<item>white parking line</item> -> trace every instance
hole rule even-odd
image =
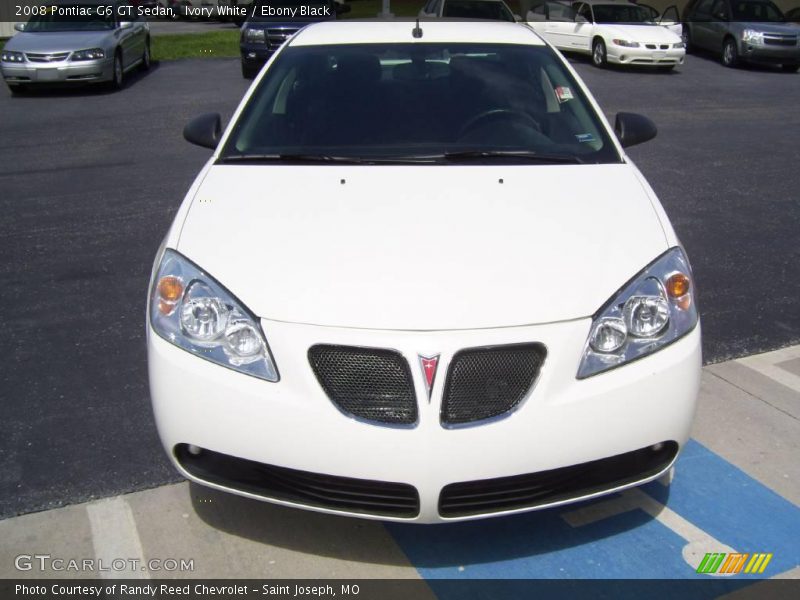
[[[95,556],[101,563],[100,577],[104,579],[137,579],[150,577],[145,565],[142,548],[132,511],[126,499],[121,496],[88,504],[86,508],[91,528]],[[124,568],[117,569],[124,564]]]
[[[696,570],[706,553],[715,552],[736,553],[734,549],[720,542],[678,514],[637,488],[622,491],[620,496],[575,510],[562,513],[561,517],[572,527],[580,527],[620,514],[638,509],[642,510],[688,542],[682,549],[682,556],[685,562]]]

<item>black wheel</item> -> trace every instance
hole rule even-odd
[[[592,61],[595,66],[599,68],[604,68],[607,64],[607,55],[605,43],[602,39],[598,38],[594,40],[592,48]]]
[[[121,90],[124,85],[124,72],[121,53],[118,49],[115,53],[112,74],[112,78],[109,84],[109,88],[113,91]]]
[[[242,62],[241,66],[242,74],[243,78],[252,80],[258,75],[259,69],[249,66]]]
[[[722,59],[722,64],[727,67],[733,68],[737,66],[739,62],[738,49],[736,42],[733,38],[728,38],[723,42]]]
[[[11,94],[17,96],[25,94],[28,90],[25,85],[18,84],[10,85],[9,83],[8,88]]]
[[[151,58],[150,39],[148,38],[145,43],[145,47],[143,52],[142,59],[140,65],[141,70],[146,71],[150,69],[151,63]]]
[[[686,53],[690,53],[692,48],[691,43],[691,33],[688,24],[684,23],[682,26],[682,31],[681,36],[684,46]]]
[[[781,67],[784,72],[790,72],[788,73],[798,72],[799,69],[800,71],[800,64],[785,64],[781,65]]]

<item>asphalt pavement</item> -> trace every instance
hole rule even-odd
[[[247,86],[235,60],[181,60],[157,65],[147,74],[135,74],[119,94],[83,89],[15,97],[0,89],[0,255],[0,350],[4,359],[0,374],[0,518],[157,486],[178,480],[158,443],[148,398],[144,344],[146,287],[154,254],[186,190],[209,153],[181,140],[184,122],[199,113],[217,111],[228,119]],[[692,260],[699,289],[707,363],[800,343],[800,316],[796,298],[800,267],[797,233],[800,229],[800,146],[794,133],[800,130],[800,75],[758,69],[728,70],[709,58],[693,57],[673,74],[617,70],[600,71],[580,59],[575,64],[609,116],[620,110],[645,113],[659,124],[658,138],[629,152],[659,195]]]

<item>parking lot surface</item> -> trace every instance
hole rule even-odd
[[[198,113],[219,111],[227,120],[246,88],[235,59],[162,63],[145,75],[133,75],[124,91],[115,94],[86,90],[35,93],[15,99],[0,91],[0,209],[0,251],[5,258],[0,271],[2,381],[4,417],[0,423],[0,518],[157,486],[179,480],[159,446],[149,405],[144,347],[146,288],[154,253],[184,194],[208,153],[181,140],[183,123]],[[727,70],[707,58],[693,57],[673,75],[622,70],[599,71],[580,59],[574,63],[611,119],[617,110],[646,113],[660,126],[658,138],[629,152],[659,195],[692,260],[699,291],[708,363],[800,343],[800,318],[796,298],[800,259],[796,236],[799,228],[800,148],[791,132],[800,130],[800,75],[753,69]],[[702,438],[681,460],[698,455],[713,467]],[[416,555],[399,531],[395,538],[408,556]],[[440,569],[422,557],[423,568]]]

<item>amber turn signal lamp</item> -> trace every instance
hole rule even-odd
[[[183,294],[183,285],[180,279],[174,276],[165,276],[160,279],[157,288],[159,299],[159,309],[162,314],[168,315],[173,311],[176,304]]]
[[[682,273],[676,273],[669,278],[666,283],[666,290],[669,297],[675,300],[679,307],[684,310],[688,309],[691,304],[691,297],[689,293],[691,289],[691,285],[689,277]]]

